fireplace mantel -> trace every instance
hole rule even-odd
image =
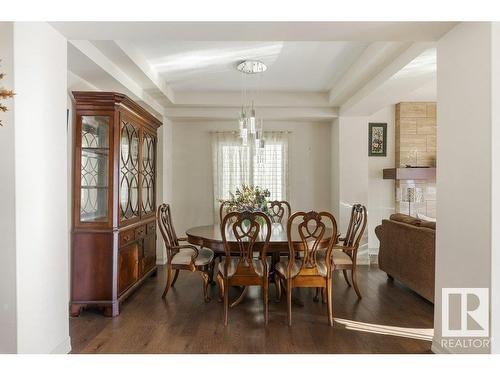
[[[436,168],[391,168],[383,169],[383,179],[404,180],[435,180],[436,176]]]

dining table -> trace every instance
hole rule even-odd
[[[225,251],[221,233],[221,228],[219,224],[213,224],[190,228],[186,231],[187,241],[191,244],[211,249],[217,257],[225,255]],[[278,223],[271,223],[271,235],[267,250],[267,254],[271,256],[271,262],[269,272],[271,282],[274,282],[274,272],[275,266],[280,259],[280,255],[288,255],[290,251],[286,224]],[[292,224],[291,231],[293,249],[300,254],[305,248],[298,229],[298,224]],[[231,255],[238,256],[239,252],[238,243],[232,231],[226,227],[226,238]],[[260,251],[264,243],[267,233],[267,228],[262,226],[254,245],[254,251]],[[318,245],[319,248],[326,248],[332,236],[333,231],[332,228],[325,228],[325,232],[321,240]],[[231,307],[235,306],[243,300],[249,288],[245,286],[237,299],[231,303]],[[302,305],[301,301],[295,299],[296,304]]]

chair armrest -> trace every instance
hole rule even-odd
[[[355,250],[355,248],[351,246],[334,245],[333,248],[336,249],[340,249],[344,251],[349,251],[351,252]]]
[[[188,248],[194,250],[194,254],[192,257],[192,263],[197,258],[199,254],[199,250],[193,245],[182,245],[178,246],[172,246],[172,249],[175,250],[186,249]]]

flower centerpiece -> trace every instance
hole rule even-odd
[[[244,184],[236,189],[235,193],[230,192],[230,200],[220,200],[221,203],[226,201],[226,206],[227,212],[240,212],[245,211],[258,212],[262,212],[269,215],[268,198],[270,197],[270,193],[268,189],[264,189],[258,186],[253,186]]]

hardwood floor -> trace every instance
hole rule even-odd
[[[202,280],[200,275],[182,271],[174,288],[169,291],[166,301],[161,300],[165,279],[164,267],[160,267],[158,277],[152,278],[126,300],[119,316],[115,318],[106,318],[96,311],[84,310],[79,318],[70,318],[70,334],[72,342],[72,353],[327,353],[430,353],[431,342],[407,338],[350,330],[337,322],[333,328],[327,325],[326,304],[312,302],[313,290],[302,289],[297,293],[304,302],[304,307],[293,306],[292,314],[293,326],[289,329],[286,322],[286,303],[283,298],[280,303],[274,302],[274,286],[270,287],[269,324],[266,328],[263,322],[263,310],[260,288],[252,288],[244,302],[230,310],[228,328],[223,326],[223,305],[217,302],[217,286],[211,287],[212,302],[203,303]],[[352,287],[348,287],[340,271],[334,274],[334,317],[369,323],[412,328],[433,328],[433,305],[400,284],[388,280],[385,273],[374,266],[359,266],[358,281],[364,299],[358,300]],[[238,294],[236,289],[231,291],[233,299]]]

